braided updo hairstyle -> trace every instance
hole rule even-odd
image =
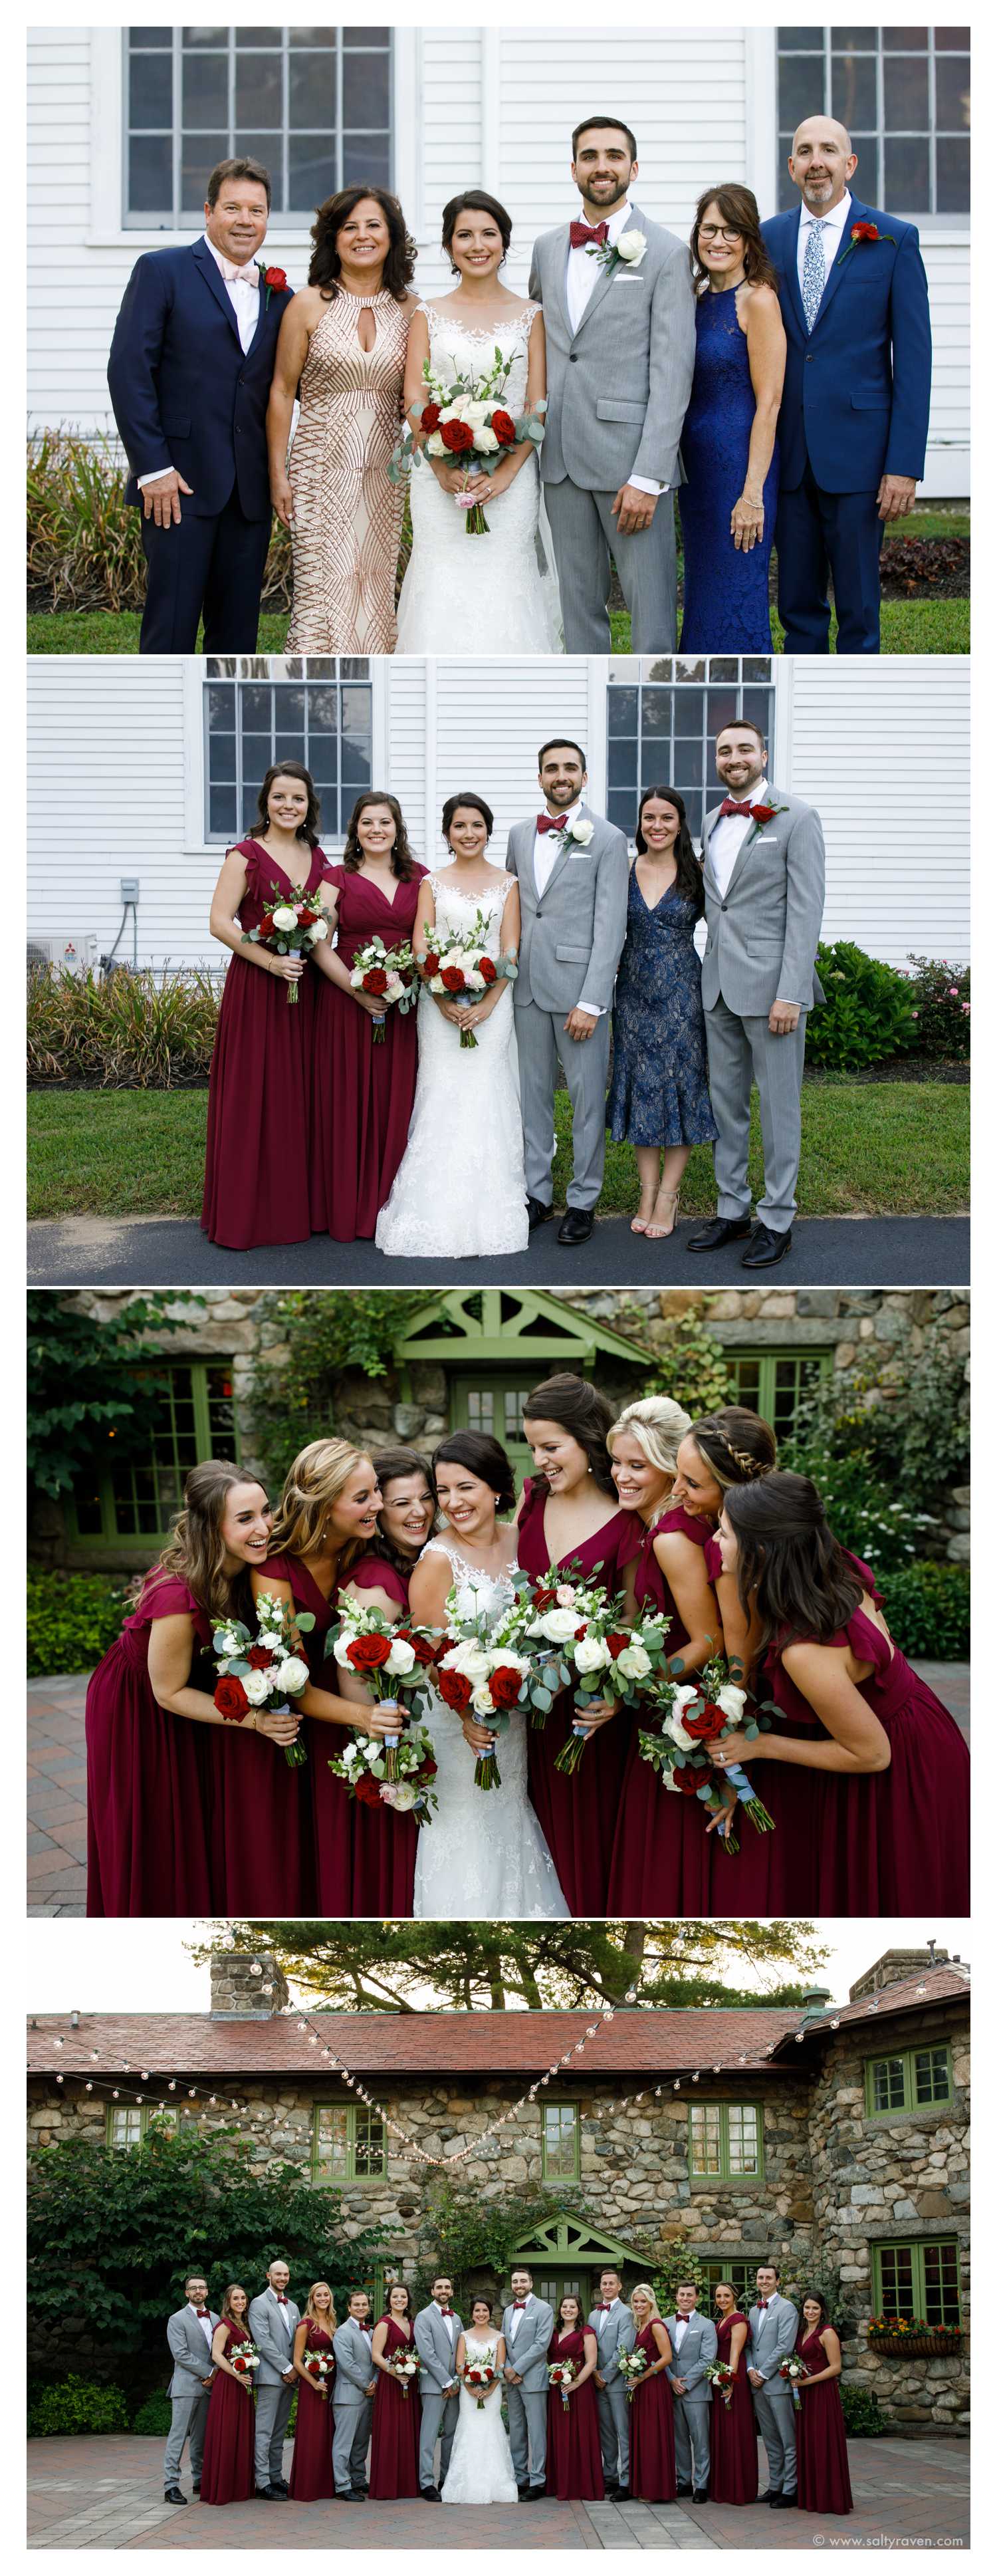
[[[688,1435],[694,1442],[722,1491],[752,1482],[771,1473],[777,1459],[777,1444],[773,1428],[757,1414],[746,1407],[732,1406],[699,1418],[692,1423]]]

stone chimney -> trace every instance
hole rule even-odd
[[[901,1981],[922,1977],[933,1968],[949,1964],[949,1953],[932,1942],[925,1948],[891,1949],[884,1953],[849,1990],[850,2002],[866,1999]]]
[[[212,1951],[210,1964],[211,1982],[211,2014],[213,2019],[262,2020],[277,2015],[287,2008],[289,1997],[287,1984],[273,1952],[264,1948],[248,1953],[233,1948],[219,1947]]]

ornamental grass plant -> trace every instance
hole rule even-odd
[[[100,1089],[178,1089],[207,1083],[219,1009],[220,987],[206,970],[157,974],[150,969],[119,969],[103,979],[92,970],[81,976],[47,966],[29,974],[27,1005],[27,1077],[29,1089],[63,1085]]]

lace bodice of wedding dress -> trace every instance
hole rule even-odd
[[[408,1144],[388,1199],[377,1218],[375,1242],[388,1256],[433,1259],[496,1255],[525,1250],[529,1237],[511,984],[503,978],[499,1001],[477,1029],[475,1049],[461,1049],[459,1029],[444,1019],[432,995],[425,988],[418,999],[418,1073]],[[467,893],[454,881],[455,868],[446,866],[430,877],[440,943],[472,933],[477,913],[486,915],[485,949],[495,963],[500,958],[502,916],[513,879],[497,867],[484,893]]]
[[[410,478],[412,549],[399,600],[397,652],[408,655],[451,651],[473,633],[476,649],[496,653],[547,653],[564,649],[552,549],[540,533],[540,472],[535,450],[507,487],[485,503],[488,534],[468,536],[463,512],[424,459],[413,467]],[[483,374],[492,364],[496,346],[511,363],[501,402],[515,419],[522,413],[526,395],[529,333],[539,309],[534,303],[489,330],[477,330],[426,303],[419,308],[428,323],[431,371],[442,379]]]
[[[544,1835],[528,1799],[526,1715],[517,1709],[496,1739],[501,1784],[487,1793],[474,1786],[475,1757],[464,1737],[460,1717],[431,1692],[427,1723],[438,1768],[434,1785],[439,1806],[430,1824],[419,1829],[413,1912],[417,1919],[564,1919],[569,1913]],[[509,1573],[492,1576],[464,1559],[453,1540],[445,1534],[429,1542],[423,1554],[445,1554],[452,1568],[459,1617],[498,1616],[514,1597]]]
[[[517,2485],[509,2440],[502,2420],[500,2388],[489,2395],[480,2410],[474,2393],[461,2385],[458,2421],[442,2496],[446,2504],[497,2504],[516,2501]],[[498,2335],[482,2338],[465,2333],[465,2352],[467,2362],[490,2360],[495,2367]]]

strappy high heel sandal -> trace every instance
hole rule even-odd
[[[646,1234],[652,1223],[659,1193],[655,1194],[649,1214],[645,1216],[639,1212],[631,1221],[630,1230],[637,1234]],[[645,1194],[641,1191],[641,1203]]]
[[[659,1188],[652,1217],[644,1229],[648,1240],[657,1240],[666,1239],[673,1234],[677,1220],[677,1212],[680,1193],[678,1189],[671,1191]],[[671,1204],[672,1216],[670,1225],[659,1225],[654,1221],[657,1217],[658,1208],[663,1201]]]

